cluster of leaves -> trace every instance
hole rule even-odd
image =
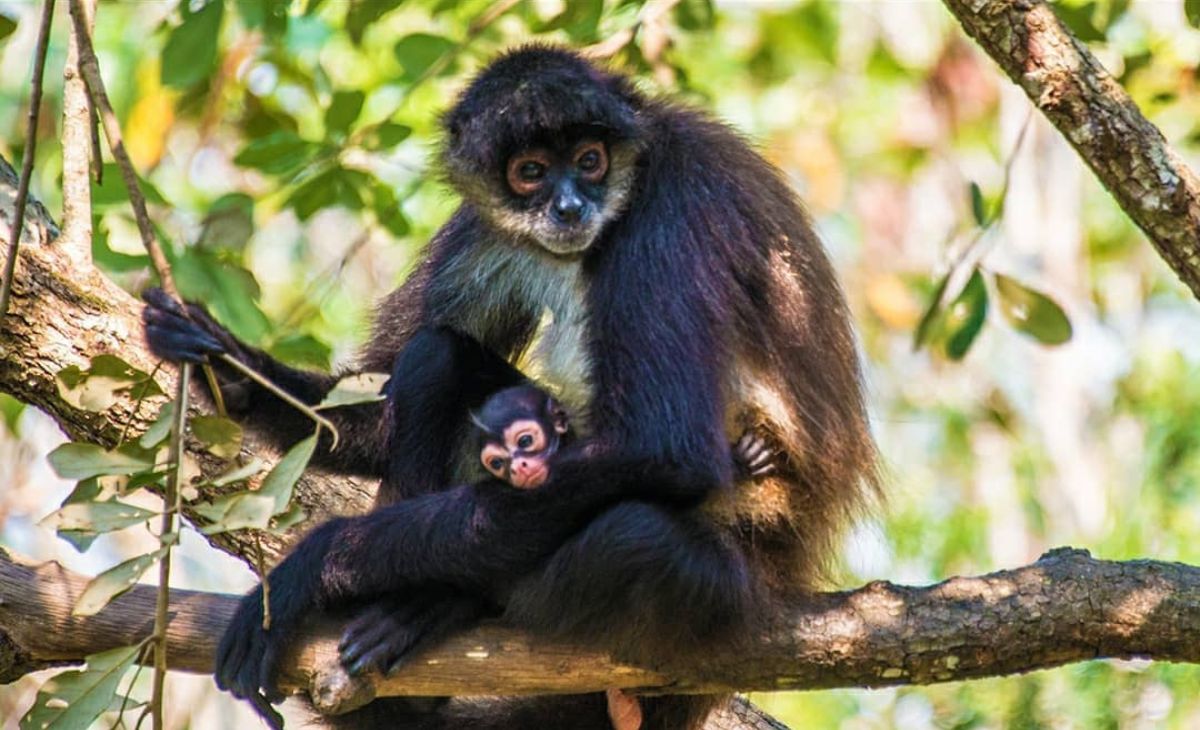
[[[963,264],[971,260],[972,249],[980,244],[991,227],[999,220],[1003,210],[1003,195],[990,209],[978,184],[971,182],[968,188],[973,219],[975,236],[955,266],[945,273],[937,283],[930,301],[914,332],[914,349],[936,344],[945,356],[955,361],[964,358],[986,323],[989,306],[989,289],[994,292],[1004,317],[1014,329],[1045,345],[1060,345],[1070,340],[1072,333],[1070,321],[1062,309],[1053,299],[1010,276],[989,271],[977,262],[969,267]]]
[[[159,403],[158,413],[144,433],[126,438],[110,449],[83,442],[66,442],[48,455],[49,462],[59,476],[78,483],[59,508],[45,517],[41,522],[83,552],[101,535],[140,526],[148,530],[160,512],[136,505],[138,492],[162,489],[171,469],[190,477],[182,494],[203,535],[246,529],[282,533],[305,519],[304,511],[290,502],[294,487],[317,447],[317,432],[297,443],[268,471],[260,458],[242,458],[243,429],[234,421],[224,416],[197,414],[187,417],[187,434],[201,449],[226,466],[208,477],[186,456],[183,465],[168,462],[168,446],[177,403],[167,400],[151,374],[138,370],[113,354],[94,357],[86,370],[73,365],[59,372],[57,379],[61,397],[84,410],[100,412],[119,404],[132,406],[130,419],[147,403]],[[137,659],[146,642],[89,657],[84,669],[62,673],[43,685],[36,702],[24,719],[22,727],[85,727],[103,712],[133,709],[141,705],[117,694],[119,680]],[[72,612],[75,616],[93,616],[137,582],[152,567],[168,556],[170,548],[178,543],[178,533],[159,535],[157,548],[128,559],[94,576],[77,600]],[[318,409],[378,400],[381,377],[359,374],[338,385]]]

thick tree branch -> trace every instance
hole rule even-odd
[[[452,638],[391,677],[356,681],[346,678],[336,663],[337,624],[327,622],[309,629],[299,643],[284,685],[309,691],[322,711],[345,711],[379,695],[545,694],[622,687],[645,692],[696,693],[936,683],[1042,669],[1085,659],[1145,657],[1163,661],[1200,663],[1200,568],[1157,561],[1116,562],[1092,559],[1086,551],[1059,549],[1026,567],[975,577],[959,577],[928,587],[907,587],[878,582],[852,592],[828,593],[805,598],[746,650],[713,654],[702,670],[694,665],[669,672],[622,664],[582,647],[536,641],[510,628],[492,625]],[[78,661],[86,654],[138,641],[151,629],[155,588],[139,585],[95,616],[75,619],[69,611],[88,580],[51,563],[32,565],[0,556],[0,681],[9,681],[30,670],[51,664]],[[234,596],[173,590],[169,639],[172,668],[194,672],[210,672],[217,639],[238,601]]]
[[[964,28],[1057,127],[1133,221],[1143,230],[1159,253],[1195,295],[1200,299],[1200,181],[1083,43],[1074,38],[1042,0],[942,0]]]

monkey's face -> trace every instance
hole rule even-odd
[[[596,135],[571,135],[564,141],[529,145],[516,150],[504,161],[502,207],[491,216],[498,225],[523,237],[530,238],[553,254],[566,255],[582,252],[592,244],[605,224],[615,216],[623,205],[628,186],[628,159],[619,148],[614,156],[608,143]]]

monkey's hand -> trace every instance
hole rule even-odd
[[[380,599],[367,606],[347,627],[339,644],[340,662],[351,675],[358,675],[372,668],[386,675],[396,671],[409,659],[429,647],[435,645],[451,634],[473,625],[489,611],[481,600],[460,594],[430,593],[425,595],[406,598],[393,596]]]
[[[248,701],[272,729],[279,730],[283,729],[283,718],[271,705],[284,699],[276,684],[278,664],[285,643],[283,639],[292,627],[274,621],[271,629],[263,629],[263,591],[260,585],[243,598],[234,616],[227,627],[219,645],[215,673],[217,686],[238,698]]]
[[[739,481],[768,475],[776,471],[777,465],[776,461],[778,453],[769,446],[765,438],[751,429],[744,434],[733,447],[732,451],[735,468],[735,476]]]
[[[150,288],[143,293],[143,298],[146,303],[142,316],[149,348],[156,357],[173,362],[203,363],[209,355],[233,352],[239,349],[237,341],[199,305],[188,303],[186,312],[177,301],[158,288]]]

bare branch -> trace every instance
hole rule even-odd
[[[964,28],[1055,125],[1195,296],[1200,297],[1200,181],[1084,44],[1074,38],[1042,0],[942,0]]]
[[[27,198],[36,150],[39,117],[43,87],[43,77],[50,32],[53,16],[54,0],[43,0],[39,31],[34,54],[30,101],[27,123],[27,131],[22,162],[22,167],[10,229],[8,252],[3,273],[0,277],[0,322],[2,322],[8,307],[20,240],[23,229]]]
[[[379,695],[512,695],[596,691],[616,686],[644,693],[691,693],[923,684],[1009,674],[1101,657],[1141,658],[1200,663],[1200,568],[1157,561],[1116,562],[1092,559],[1086,551],[1059,549],[1026,567],[975,577],[959,577],[929,587],[907,587],[878,582],[852,592],[819,594],[800,600],[744,653],[714,652],[702,670],[694,665],[667,672],[624,664],[581,646],[541,642],[506,626],[490,625],[452,638],[388,678],[350,679],[337,666],[338,625],[327,621],[309,628],[300,639],[283,685],[309,692],[320,710],[347,711]],[[72,617],[69,611],[88,580],[53,563],[31,565],[0,556],[0,642],[12,648],[0,654],[0,682],[48,664],[79,661],[84,655],[141,640],[153,624],[155,588],[139,585],[93,617]],[[216,643],[238,600],[234,596],[172,590],[169,635],[171,668],[204,673],[211,671]]]
[[[78,266],[85,266],[91,263],[92,217],[90,168],[101,169],[102,162],[98,154],[98,145],[94,147],[91,141],[95,131],[94,110],[79,68],[78,44],[74,33],[69,33],[67,55],[64,70],[62,142],[63,161],[62,184],[63,199],[62,232],[57,245],[66,248]],[[90,30],[94,20],[94,0],[85,0],[79,8],[69,8],[74,12],[81,8],[87,15],[84,21]]]

